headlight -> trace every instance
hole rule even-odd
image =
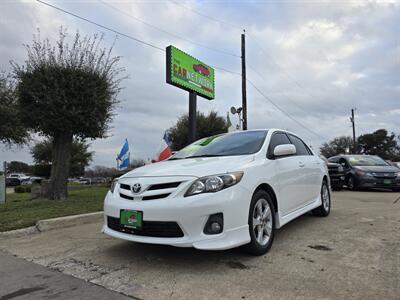
[[[114,193],[114,190],[118,182],[118,179],[114,179],[112,182],[110,189],[111,193]]]
[[[357,175],[362,176],[373,177],[374,175],[374,174],[370,172],[360,171],[362,170],[357,170],[356,173]]]
[[[199,194],[204,193],[214,193],[239,183],[243,176],[243,172],[234,172],[232,173],[223,174],[219,175],[215,175],[203,177],[195,181],[189,188],[185,194],[185,197]]]

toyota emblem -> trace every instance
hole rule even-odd
[[[133,194],[134,193],[139,193],[141,191],[141,187],[142,188],[140,183],[135,183],[132,187]]]

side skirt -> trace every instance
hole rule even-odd
[[[276,222],[276,228],[279,228],[296,218],[312,210],[315,208],[320,206],[322,202],[320,196],[312,202],[300,208],[281,217],[276,214],[276,217],[277,215],[279,220],[280,221]]]

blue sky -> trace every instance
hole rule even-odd
[[[307,131],[279,111],[253,88],[248,85],[249,121],[249,128],[285,128],[297,133],[316,149],[325,141],[339,135],[351,135],[349,117],[350,109],[356,106],[357,135],[383,128],[400,133],[400,45],[398,31],[400,27],[400,2],[388,1],[162,1],[93,1],[47,1],[52,4],[163,48],[172,44],[210,64],[239,72],[241,59],[194,45],[186,40],[192,40],[197,43],[239,55],[241,28],[246,28],[247,39],[248,78],[266,95],[294,118],[318,135]],[[165,53],[119,36],[114,47],[114,54],[122,56],[120,65],[124,67],[129,78],[121,84],[125,87],[119,96],[120,102],[108,138],[92,142],[91,150],[96,152],[92,165],[115,166],[115,156],[126,137],[134,150],[131,157],[151,158],[160,142],[164,131],[175,123],[178,117],[188,111],[188,93],[165,83]],[[36,28],[40,28],[42,37],[55,41],[60,26],[67,27],[71,35],[77,30],[84,34],[105,33],[104,45],[109,47],[115,38],[115,34],[54,10],[35,1],[1,1],[0,6],[1,43],[0,48],[0,69],[8,71],[10,59],[22,64],[26,54],[22,44],[31,40]],[[224,116],[232,105],[238,106],[241,102],[241,80],[239,76],[216,70],[216,99],[212,101],[198,98],[198,109],[203,112],[214,110]],[[19,160],[31,162],[29,147],[8,149],[0,144],[0,160]],[[128,14],[186,39],[184,40],[160,32],[126,15]],[[213,17],[227,23],[214,22]],[[210,17],[200,16],[194,10]]]

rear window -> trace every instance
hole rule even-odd
[[[311,151],[300,138],[297,137],[292,135],[289,135],[291,142],[295,145],[296,149],[296,155],[302,155],[300,156],[308,155],[312,155],[312,153]]]

